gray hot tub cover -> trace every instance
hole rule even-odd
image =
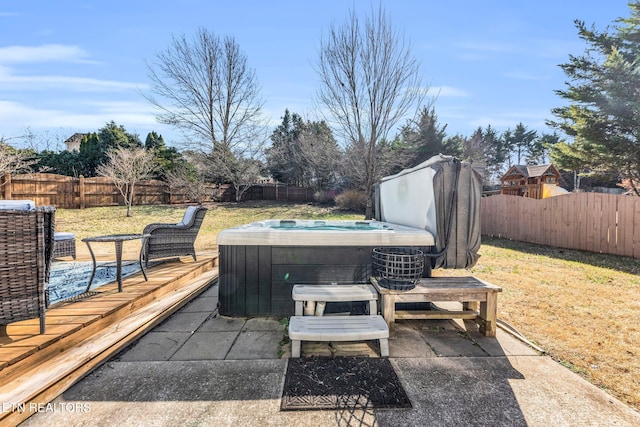
[[[454,269],[469,268],[475,265],[479,257],[478,252],[481,242],[480,217],[480,204],[482,193],[482,173],[469,163],[464,163],[453,157],[438,155],[413,168],[405,170],[395,175],[383,178],[376,188],[376,219],[415,227],[416,208],[426,211],[418,213],[425,218],[424,227],[436,236],[436,243],[430,254],[432,267]],[[404,187],[396,185],[398,180],[402,180],[404,185],[415,187],[409,190],[414,200],[406,200],[407,206],[399,206],[395,193],[391,204],[387,193]],[[410,212],[404,222],[400,211]],[[415,200],[422,195],[433,200]],[[424,168],[432,169],[430,174],[425,174]],[[432,182],[424,182],[428,176],[432,176]],[[385,200],[389,206],[386,207],[387,215],[385,215]]]

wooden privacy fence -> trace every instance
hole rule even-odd
[[[124,204],[124,200],[119,191],[110,179],[105,177],[77,178],[55,174],[41,173],[15,175],[6,174],[0,178],[0,199],[12,199],[16,200],[25,199],[33,200],[38,205],[46,205],[69,209],[105,206],[116,206]],[[155,180],[137,182],[134,197],[134,205],[169,204],[193,202],[186,195],[173,189],[166,182]],[[273,184],[255,184],[243,194],[242,200],[279,200],[301,202],[313,201],[313,191],[307,188]],[[210,185],[210,197],[204,200],[235,201],[235,189],[229,185]]]
[[[516,196],[500,195],[482,198],[481,205],[481,232],[485,235],[551,246],[632,257],[640,260],[640,197],[595,193],[573,193],[540,200]]]
[[[41,173],[15,175],[5,174],[1,181],[2,199],[31,199],[38,205],[48,205],[60,208],[83,208],[103,206],[115,206],[124,204],[124,200],[119,191],[110,179],[105,177],[77,178],[55,174]],[[183,195],[179,194],[173,196],[167,184],[161,181],[141,181],[136,184],[134,205],[159,204],[177,203],[185,201]]]

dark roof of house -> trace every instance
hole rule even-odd
[[[86,133],[80,133],[76,132],[64,141],[65,143],[73,141],[82,139],[85,135],[89,135]]]
[[[522,175],[525,177],[538,177],[544,175],[551,168],[554,175],[558,174],[556,168],[551,164],[545,164],[543,165],[515,165],[510,168],[505,175],[506,177],[514,168]]]

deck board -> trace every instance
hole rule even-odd
[[[101,286],[78,299],[59,302],[48,308],[46,316],[46,333],[40,336],[38,318],[12,323],[7,326],[7,335],[0,337],[0,401],[47,403],[62,393],[76,381],[167,317],[205,289],[217,278],[217,257],[202,257],[196,262],[171,261],[153,266],[146,271],[150,281],[144,281],[141,275],[134,275],[123,279],[124,292],[118,292],[116,283]],[[20,414],[16,412],[2,412],[0,416],[0,425],[6,423],[13,425],[22,422],[28,414]]]

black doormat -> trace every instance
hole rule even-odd
[[[411,408],[411,404],[389,360],[385,358],[325,357],[297,358],[288,360],[285,382],[281,402],[281,411],[300,410],[378,408]]]

